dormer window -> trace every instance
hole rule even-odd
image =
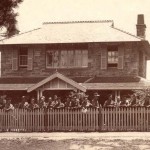
[[[111,46],[108,46],[108,50],[107,48],[108,54],[108,62],[107,66],[110,68],[117,68],[118,66],[118,46],[113,46],[115,45]]]

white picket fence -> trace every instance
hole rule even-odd
[[[142,107],[129,107],[127,108],[99,108],[101,109],[90,108],[85,112],[84,112],[80,109],[48,109],[47,110],[39,109],[32,111],[27,110],[23,109],[16,109],[12,111],[7,112],[3,110],[0,110],[0,131],[25,132],[43,132],[66,131],[150,131],[150,108]]]

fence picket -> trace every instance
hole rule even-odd
[[[82,112],[81,109],[65,109],[67,108],[59,109],[54,109],[50,110],[50,109],[47,110],[39,109],[32,111],[22,109],[16,109],[12,111],[7,112],[4,110],[0,110],[0,132],[5,131],[14,131],[18,132],[21,131],[28,132],[35,131],[33,132],[44,131],[150,131],[150,108],[142,107],[121,107],[119,108],[103,108],[97,109],[93,108],[89,108],[87,112]]]

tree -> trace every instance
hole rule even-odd
[[[0,28],[1,30],[5,28],[6,30],[6,31],[3,36],[5,36],[9,37],[13,35],[18,33],[19,32],[16,26],[17,22],[16,18],[18,14],[18,13],[15,12],[15,8],[19,7],[17,6],[24,0],[0,0]]]

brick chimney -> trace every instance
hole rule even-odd
[[[146,35],[145,34],[146,26],[144,22],[144,15],[143,14],[139,14],[137,20],[137,26],[136,24],[137,32],[137,36],[141,37],[141,38],[145,39]]]

